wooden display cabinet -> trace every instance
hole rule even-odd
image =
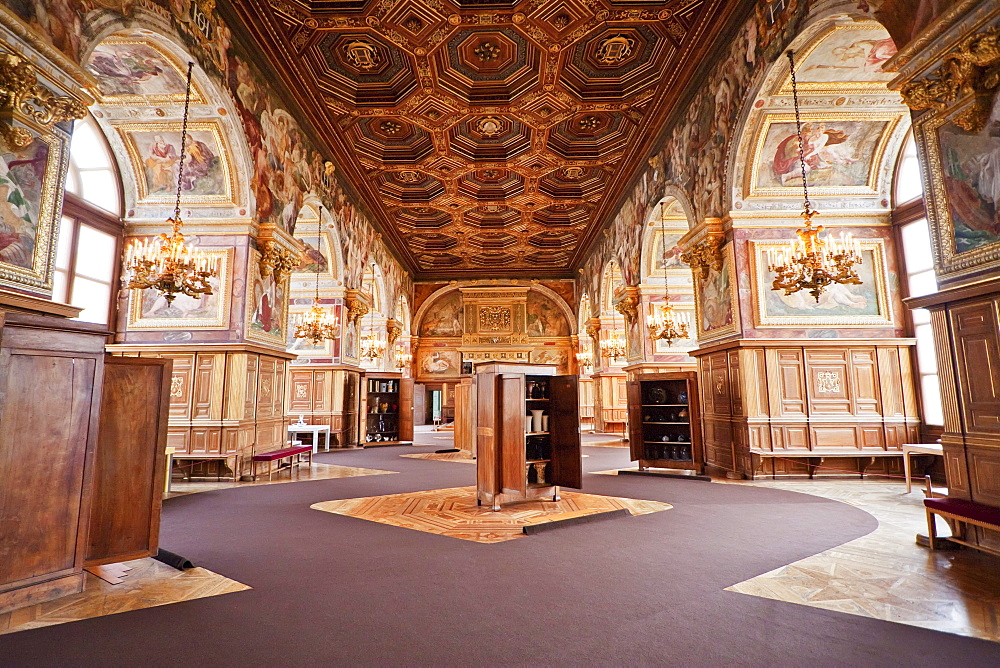
[[[477,444],[477,496],[480,504],[489,504],[495,512],[503,503],[548,497],[558,502],[560,487],[580,488],[582,484],[582,463],[580,446],[578,380],[576,376],[556,376],[554,366],[489,362],[476,365],[474,380],[476,402],[474,430]],[[543,411],[547,419],[547,430],[528,426],[533,411]]]
[[[359,436],[359,410],[361,374],[355,371],[347,370],[344,374],[343,401],[343,429],[341,447],[357,447],[363,444],[363,438]]]
[[[363,399],[360,420],[360,434],[364,441],[362,445],[368,447],[380,445],[394,445],[412,442],[413,432],[412,400],[413,392],[413,379],[403,379],[399,373],[366,373],[362,380]]]
[[[701,428],[698,400],[696,371],[656,374],[645,374],[627,383],[631,460],[638,461],[640,470],[660,468],[691,470],[701,473],[703,466]]]

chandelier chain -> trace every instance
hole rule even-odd
[[[789,61],[796,125],[799,160],[803,181],[804,201],[804,205],[806,212],[811,212],[811,204],[808,193],[807,174],[804,151],[804,142],[802,132],[801,118],[795,69],[794,55],[792,50],[788,50],[787,55]]]
[[[190,102],[192,83],[192,77],[194,62],[190,61],[188,64],[184,109],[182,123],[180,154],[174,214],[174,224],[175,232],[179,225],[181,210],[180,206],[182,189],[188,126]]]

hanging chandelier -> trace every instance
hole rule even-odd
[[[663,339],[671,346],[674,340],[688,338],[689,333],[688,326],[674,311],[670,301],[668,281],[666,237],[665,231],[664,208],[664,202],[660,201],[660,208],[663,268],[664,272],[664,302],[657,306],[651,305],[651,312],[647,319],[647,325],[652,341]]]
[[[601,349],[603,355],[613,361],[620,359],[625,357],[627,352],[627,344],[620,330],[617,329],[615,325],[614,311],[612,311],[612,331],[611,336],[600,342]]]
[[[804,208],[802,215],[806,225],[801,229],[796,230],[797,239],[790,241],[786,247],[769,253],[768,271],[775,273],[771,290],[784,290],[785,296],[806,289],[817,301],[827,286],[834,284],[862,284],[854,265],[862,263],[859,245],[849,234],[838,239],[829,235],[825,238],[820,236],[824,229],[823,225],[813,226],[812,217],[819,214],[812,207],[808,192],[807,169],[793,53],[788,50],[796,122],[799,158],[803,182]]]
[[[123,282],[128,290],[156,289],[170,305],[179,293],[198,298],[202,295],[212,295],[213,291],[208,279],[218,276],[216,261],[185,241],[181,229],[183,225],[180,206],[184,170],[188,120],[192,82],[193,62],[188,62],[188,69],[178,168],[176,199],[173,217],[166,220],[172,229],[172,234],[161,233],[157,238],[148,240],[133,240],[125,250]]]
[[[412,362],[413,356],[409,353],[401,346],[397,346],[395,350],[395,366],[401,370],[409,366]]]
[[[327,340],[333,340],[338,337],[339,329],[339,324],[335,316],[330,312],[320,307],[319,294],[320,273],[319,264],[316,262],[315,293],[313,305],[306,313],[295,316],[293,323],[295,327],[294,338],[310,340],[316,346]],[[317,238],[317,251],[319,251],[321,239]],[[322,206],[319,214],[322,221]]]
[[[369,332],[361,337],[360,353],[361,358],[371,362],[375,362],[384,356],[386,349],[386,343],[381,340],[374,330],[371,319],[369,319]],[[372,289],[370,293],[374,296],[375,265],[372,263]],[[369,316],[373,316],[374,307],[369,310]]]
[[[579,366],[583,371],[585,373],[589,373],[593,366],[594,362],[592,353],[588,351],[576,353],[576,359]]]

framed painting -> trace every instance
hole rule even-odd
[[[172,204],[175,198],[180,157],[181,123],[177,122],[160,123],[118,124],[114,126],[122,139],[137,180],[139,204]],[[218,124],[214,122],[190,122],[188,126],[188,140],[185,152],[184,175],[181,188],[185,203],[191,205],[233,205],[234,193],[233,175],[228,160],[230,152]]]
[[[1000,181],[996,178],[1000,165],[1000,98],[994,98],[993,106],[982,131],[969,133],[951,121],[965,110],[973,99],[968,98],[949,110],[928,112],[915,123],[915,136],[922,145],[927,159],[924,169],[929,173],[928,205],[928,217],[931,224],[937,273],[942,282],[1000,266]]]
[[[885,113],[828,112],[821,114],[801,114],[805,156],[810,192],[816,195],[877,195],[879,169],[888,144],[900,120],[899,114]],[[792,197],[801,199],[802,183],[795,118],[793,114],[766,114],[757,136],[753,166],[748,172],[746,187],[749,197]]]
[[[722,247],[723,259],[721,270],[709,269],[707,278],[702,278],[700,271],[695,273],[695,318],[697,338],[699,343],[724,338],[740,332],[739,321],[738,287],[732,242]]]
[[[333,342],[328,339],[322,340],[318,344],[308,339],[295,338],[294,334],[295,330],[293,323],[295,316],[306,313],[310,307],[296,307],[290,310],[289,317],[288,335],[286,351],[291,353],[295,353],[301,357],[332,357],[333,353]]]
[[[62,187],[68,163],[68,148],[69,136],[59,130],[44,128],[26,120],[14,123],[15,130],[28,133],[23,144],[15,139],[16,132],[0,132],[0,284],[39,294],[51,295],[58,219],[61,213]]]
[[[171,304],[154,289],[129,291],[128,330],[164,330],[175,329],[192,330],[229,329],[230,319],[233,249],[200,249],[209,257],[215,259],[219,270],[219,276],[208,280],[214,293],[197,297],[178,294]]]
[[[758,327],[801,327],[806,326],[867,327],[893,326],[891,309],[886,285],[884,244],[881,239],[860,240],[862,263],[856,267],[861,281],[859,285],[835,284],[827,287],[817,300],[805,290],[786,295],[782,291],[770,289],[775,275],[768,270],[769,252],[787,248],[787,241],[751,241],[750,249],[754,323]]]
[[[186,85],[186,67],[176,58],[168,54],[154,42],[140,36],[111,36],[98,44],[88,58],[86,69],[97,79],[98,97],[103,105],[116,106],[140,105],[144,107],[159,104],[184,104]],[[191,104],[204,104],[205,98],[196,83],[192,88]]]
[[[262,275],[260,263],[261,253],[251,248],[248,267],[245,334],[247,339],[283,347],[287,346],[287,314],[289,275],[271,271]]]

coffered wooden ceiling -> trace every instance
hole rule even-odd
[[[370,206],[385,237],[417,279],[482,276],[570,277],[647,157],[661,125],[734,9],[745,2],[718,0],[675,0],[668,2],[595,0],[253,0],[231,3],[242,24],[261,48]]]

